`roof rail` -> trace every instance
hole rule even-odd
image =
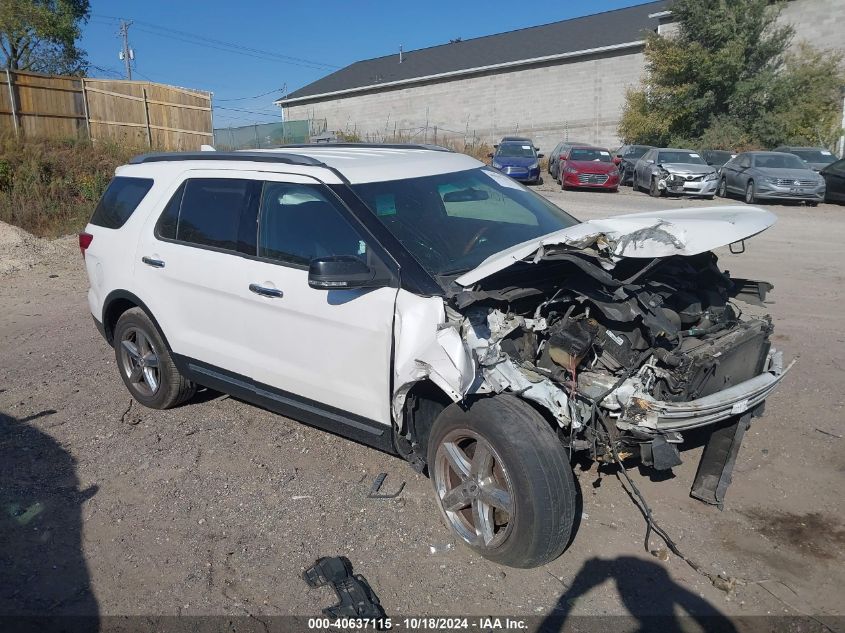
[[[376,143],[333,142],[326,143],[296,144],[287,144],[275,146],[267,149],[303,149],[326,148],[359,148],[382,149],[417,149],[446,152],[453,152],[453,150],[442,146],[430,144]]]
[[[206,151],[204,152],[171,152],[149,153],[133,157],[128,163],[133,164],[139,164],[157,162],[182,161],[236,161],[279,163],[310,166],[327,167],[324,163],[312,157],[289,153],[255,152],[216,152]]]

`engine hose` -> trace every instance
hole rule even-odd
[[[684,554],[668,534],[655,520],[651,509],[644,497],[628,473],[617,451],[607,419],[593,401],[593,414],[600,422],[611,440],[608,442],[613,458],[629,487],[629,495],[635,502],[646,521],[647,525],[644,541],[644,549],[651,554],[649,544],[652,531],[663,540],[670,551],[682,560],[695,571],[708,579],[713,584],[718,577],[706,571],[695,561]]]

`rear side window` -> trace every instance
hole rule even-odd
[[[112,179],[96,208],[90,222],[95,225],[113,229],[117,229],[123,226],[152,187],[154,182],[150,179],[118,176]]]
[[[262,181],[239,179],[199,178],[188,180],[178,189],[165,208],[157,224],[156,233],[159,237],[196,245],[232,251],[250,255],[256,255],[257,219],[262,187]]]

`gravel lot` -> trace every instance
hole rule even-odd
[[[452,614],[568,615],[573,614],[670,614],[677,611],[729,615],[788,614],[843,615],[845,576],[845,456],[842,437],[845,433],[845,321],[841,307],[845,298],[845,207],[769,206],[780,222],[749,243],[745,255],[720,254],[723,265],[737,275],[770,280],[775,286],[770,309],[776,324],[774,342],[800,361],[745,437],[724,512],[688,498],[701,448],[689,447],[673,477],[658,482],[635,470],[631,472],[660,521],[687,554],[709,571],[738,579],[732,592],[721,591],[675,556],[664,560],[643,551],[644,521],[612,473],[600,474],[594,464],[576,468],[583,497],[583,515],[573,543],[562,557],[540,570],[509,570],[484,561],[454,542],[438,515],[428,481],[399,460],[218,394],[203,392],[189,405],[170,411],[151,411],[131,403],[114,366],[113,354],[94,329],[85,300],[87,282],[73,237],[46,243],[0,225],[0,569],[0,612],[135,614],[317,615],[335,599],[330,589],[308,589],[299,575],[318,557],[345,554],[372,585],[389,615]],[[581,219],[680,206],[723,205],[726,201],[655,200],[625,188],[618,193],[564,192],[545,184],[538,190]],[[395,501],[366,498],[374,476],[387,472],[386,490],[407,483]]]

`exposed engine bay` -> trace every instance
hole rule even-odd
[[[456,403],[472,395],[511,392],[532,403],[558,427],[558,436],[571,453],[582,450],[597,460],[636,454],[643,463],[661,471],[681,463],[679,449],[687,430],[706,427],[708,436],[691,495],[710,503],[721,504],[742,438],[752,418],[762,414],[765,400],[793,365],[784,368],[782,354],[771,347],[772,320],[762,308],[771,283],[735,278],[719,268],[714,248],[743,241],[772,226],[775,216],[754,207],[723,207],[699,210],[683,209],[661,212],[660,216],[637,214],[587,222],[501,252],[469,272],[448,281],[444,321],[423,349],[408,351],[399,346],[394,411],[399,411],[413,382],[429,378]]]
[[[541,405],[557,419],[561,441],[573,451],[587,450],[594,459],[608,459],[611,442],[618,450],[640,455],[643,462],[663,470],[681,463],[676,445],[684,439],[679,431],[725,420],[735,425],[742,416],[762,413],[762,402],[777,380],[732,400],[729,395],[715,410],[700,405],[758,377],[782,372],[781,355],[770,348],[772,325],[769,315],[752,316],[750,306],[762,306],[771,284],[732,278],[719,269],[714,253],[649,259],[625,259],[608,271],[584,254],[562,250],[558,253],[547,253],[539,264],[520,263],[453,297],[466,340],[475,353],[483,379],[496,392],[509,390]],[[523,277],[526,266],[531,266],[533,287],[511,284],[513,277]]]

